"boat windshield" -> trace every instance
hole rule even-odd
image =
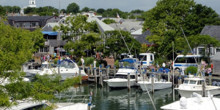
[[[114,78],[120,78],[127,79],[127,75],[122,75],[118,74],[114,76],[116,77]],[[130,75],[130,79],[135,79],[135,75]]]
[[[39,105],[32,106],[21,110],[42,110],[42,109],[47,107],[47,105],[45,104],[41,104]]]
[[[60,63],[61,68],[62,67],[69,68],[75,68],[75,64],[71,62],[64,61]]]
[[[189,84],[196,84],[196,81],[192,80],[191,79]]]
[[[188,84],[189,81],[188,80],[184,80],[183,84]]]

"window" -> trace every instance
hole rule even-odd
[[[147,55],[140,55],[139,58],[140,61],[147,61]]]
[[[34,22],[32,22],[31,25],[31,27],[36,27],[36,23]]]
[[[220,52],[220,48],[216,48],[216,53],[219,52]]]
[[[153,55],[150,55],[150,60],[153,61]]]
[[[192,81],[192,79],[189,84],[196,84],[196,81]]]
[[[184,58],[177,58],[175,62],[176,63],[186,63],[186,59]]]
[[[205,48],[198,48],[198,54],[201,55],[205,55]]]
[[[188,80],[184,80],[183,84],[188,84]]]
[[[198,81],[197,85],[202,85],[202,82],[200,81]]]
[[[187,58],[187,63],[196,63],[195,58],[191,57],[192,58]]]

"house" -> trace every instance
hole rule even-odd
[[[210,59],[212,60],[213,68],[213,74],[214,74],[217,75],[215,74],[220,75],[220,67],[219,69],[220,61],[220,52],[218,52]]]
[[[204,27],[200,34],[203,35],[210,35],[210,36],[215,38],[220,41],[220,26],[212,25],[208,25]],[[209,50],[204,48],[203,46],[200,46],[194,49],[194,53],[197,55],[201,55],[204,54],[204,53],[209,51]],[[211,46],[210,51],[211,56],[215,55],[217,52],[220,52],[220,47],[212,47]]]
[[[59,20],[59,18],[54,16],[8,16],[8,23],[12,26],[19,28],[23,28],[31,31],[35,30],[35,29],[44,27],[47,23],[52,22],[58,22]]]

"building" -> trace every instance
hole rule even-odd
[[[215,38],[220,41],[220,26],[212,25],[208,25],[204,27],[200,34],[203,35],[208,35]],[[194,53],[197,55],[201,55],[205,53],[209,52],[209,49],[204,49],[206,48],[202,46],[198,46],[198,47],[194,49]],[[211,56],[215,55],[217,52],[220,52],[220,47],[212,47],[211,46],[210,51]]]
[[[218,52],[210,59],[212,60],[213,68],[213,74],[218,75],[220,75],[220,67],[219,69],[220,61],[220,52]]]
[[[59,21],[59,18],[58,17],[50,16],[8,16],[8,23],[12,26],[19,28],[23,28],[31,31],[35,30],[35,29],[44,27],[47,23],[51,22],[55,22]]]
[[[28,7],[35,8],[36,8],[36,1],[34,0],[29,0],[29,4]]]

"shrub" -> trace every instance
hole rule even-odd
[[[194,75],[192,74],[197,73],[197,67],[193,66],[190,66],[186,68],[185,72],[187,75],[191,74]]]
[[[94,57],[88,57],[84,59],[85,61],[85,65],[88,66],[91,64],[93,64],[94,60]]]
[[[114,65],[117,67],[115,68],[119,68],[119,60],[116,60],[114,63]]]

